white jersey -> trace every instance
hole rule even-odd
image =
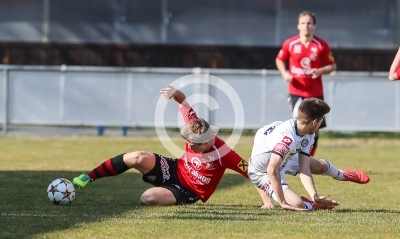
[[[255,135],[251,158],[257,155],[265,153],[272,153],[280,155],[282,159],[282,163],[281,170],[291,158],[298,153],[309,155],[311,147],[314,142],[314,134],[309,134],[302,136],[297,135],[296,128],[296,119],[291,119],[284,122],[280,121],[276,121],[259,129]],[[266,162],[255,162],[252,160],[252,164],[256,170],[265,171],[269,161],[269,157]]]

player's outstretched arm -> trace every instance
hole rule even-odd
[[[260,196],[262,200],[263,204],[260,209],[270,209],[274,208],[274,204],[272,202],[271,198],[267,195],[265,191],[255,186],[256,189]]]
[[[168,100],[172,98],[180,105],[187,104],[186,97],[184,93],[170,85],[167,85],[167,86],[161,89],[160,92],[161,96]]]
[[[284,210],[301,211],[307,211],[307,209],[303,208],[299,208],[289,204],[286,200],[283,192],[280,173],[280,166],[282,162],[282,158],[279,155],[272,153],[267,167],[267,173],[269,177],[272,187],[273,190],[279,204]]]
[[[328,200],[326,196],[319,196],[317,193],[313,179],[310,169],[310,157],[302,154],[299,154],[299,158],[300,174],[301,181],[304,187],[309,194],[313,201],[325,209],[332,209],[340,204],[337,201],[329,199]]]
[[[399,48],[394,59],[392,63],[389,71],[389,75],[388,78],[393,81],[395,80],[399,80],[399,76],[400,77],[397,73],[397,70],[399,66],[400,62],[400,46]]]

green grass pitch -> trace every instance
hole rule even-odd
[[[171,156],[164,148],[157,137],[72,136],[54,137],[43,137],[23,136],[21,137],[1,137],[0,164],[0,238],[181,238],[335,238],[398,238],[400,234],[400,185],[400,139],[364,138],[321,138],[316,157],[326,157],[339,168],[357,168],[365,171],[372,177],[368,185],[359,185],[347,182],[339,182],[325,176],[315,176],[315,181],[319,195],[328,195],[342,204],[334,211],[321,211],[302,213],[284,211],[278,207],[271,210],[260,210],[261,201],[250,181],[231,171],[227,171],[215,193],[206,204],[199,202],[193,205],[162,207],[148,207],[140,205],[139,200],[141,193],[151,186],[141,181],[141,174],[134,170],[118,176],[98,180],[82,190],[77,190],[75,199],[70,206],[55,206],[47,200],[46,190],[49,183],[56,178],[63,177],[70,179],[84,171],[90,170],[108,158],[125,152],[144,150]],[[244,135],[234,149],[243,157],[249,158],[253,137]],[[290,184],[299,194],[305,194],[298,177],[286,176]],[[173,140],[183,147],[183,141],[178,137]]]

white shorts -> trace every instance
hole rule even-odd
[[[276,200],[274,195],[272,194],[274,193],[270,182],[269,177],[266,171],[267,170],[266,168],[262,170],[256,169],[251,163],[251,161],[269,161],[269,159],[271,155],[271,153],[264,153],[259,155],[253,156],[250,160],[250,162],[248,168],[248,174],[249,178],[255,186],[263,190],[268,194],[266,195],[268,195]],[[285,179],[285,173],[286,165],[280,172],[282,188],[284,190],[290,187],[287,183]],[[297,162],[297,166],[298,168],[298,164]]]

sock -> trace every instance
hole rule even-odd
[[[343,171],[338,169],[334,166],[327,160],[326,159],[322,159],[327,165],[328,166],[328,170],[324,173],[321,175],[328,175],[332,177],[337,180],[344,180]]]
[[[93,180],[95,180],[99,178],[118,175],[128,170],[129,169],[127,165],[123,162],[123,157],[124,153],[113,158],[111,158],[105,161],[97,167],[87,174]]]
[[[312,207],[311,203],[307,202],[303,202],[305,206],[306,209],[310,211],[313,210],[313,205]]]

